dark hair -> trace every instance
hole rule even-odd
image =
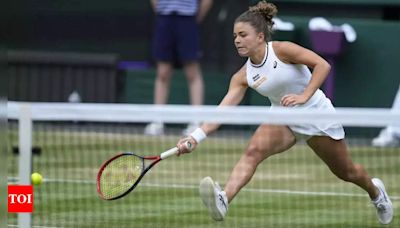
[[[276,15],[278,11],[275,5],[271,3],[266,3],[268,2],[264,0],[259,2],[254,6],[250,6],[248,10],[236,18],[235,23],[242,22],[246,22],[248,23],[255,28],[256,32],[260,32],[264,33],[265,39],[265,41],[269,41],[271,37],[272,31],[272,27],[274,23],[271,19]]]

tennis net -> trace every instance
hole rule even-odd
[[[226,219],[222,222],[215,222],[209,216],[198,195],[198,184],[203,177],[210,176],[224,186],[234,166],[246,149],[252,135],[259,124],[288,125],[339,122],[345,126],[347,143],[353,161],[362,164],[371,176],[382,178],[395,206],[400,200],[400,147],[371,147],[371,139],[378,133],[379,129],[392,124],[400,124],[400,113],[389,109],[368,109],[340,108],[334,113],[315,110],[269,109],[265,107],[238,106],[217,109],[213,106],[168,106],[109,104],[25,103],[8,102],[8,138],[9,142],[8,177],[9,184],[30,184],[30,172],[40,172],[44,178],[44,183],[34,187],[34,211],[31,216],[18,218],[16,214],[9,214],[8,226],[18,226],[24,221],[32,226],[49,227],[282,227],[366,227],[379,225],[375,212],[366,192],[354,185],[340,180],[332,174],[324,163],[307,145],[304,141],[300,141],[286,152],[272,156],[261,163],[252,179],[232,201]],[[147,174],[137,188],[125,197],[115,201],[102,201],[96,194],[96,175],[101,164],[110,157],[120,152],[131,151],[141,155],[156,155],[176,145],[186,124],[192,122],[209,122],[222,123],[220,130],[209,136],[193,153],[163,162]],[[166,128],[163,135],[149,136],[143,133],[145,125],[150,122],[164,122]],[[393,227],[400,226],[400,221],[394,218]]]

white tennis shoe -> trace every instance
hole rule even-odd
[[[155,136],[163,135],[164,133],[164,124],[162,123],[156,122],[152,122],[147,125],[144,130],[144,134],[148,135]]]
[[[222,221],[224,218],[227,212],[228,208],[228,202],[227,197],[225,192],[221,190],[221,187],[209,177],[205,177],[205,178],[201,180],[199,190],[200,196],[210,215],[214,220],[218,221]]]
[[[376,147],[394,147],[400,144],[400,140],[396,137],[390,128],[386,128],[382,130],[379,135],[372,140],[372,145]]]
[[[383,183],[380,179],[376,178],[373,178],[372,181],[374,185],[378,188],[380,193],[377,199],[372,201],[377,210],[377,215],[379,220],[381,224],[390,224],[393,218],[393,209],[392,204],[386,191]]]

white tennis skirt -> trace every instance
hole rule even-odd
[[[313,136],[328,136],[336,140],[344,139],[345,133],[342,125],[333,121],[331,123],[315,124],[289,125],[288,127],[291,129],[298,140],[306,140]],[[328,110],[334,112],[336,111],[332,104],[329,98],[328,99],[322,91],[318,90],[313,99],[306,103],[295,108],[309,109],[324,110]]]
[[[288,126],[293,132],[297,140],[306,140],[312,137],[313,136],[328,136],[333,139],[338,140],[340,140],[344,138],[345,134],[344,130],[342,126],[338,124],[332,125],[328,127],[326,125],[322,125],[318,124],[320,125],[300,125],[302,126],[297,125],[293,126],[294,125]]]

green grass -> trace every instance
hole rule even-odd
[[[137,134],[76,133],[72,134],[61,130],[50,133],[39,129],[35,134],[34,144],[42,147],[42,156],[34,156],[33,166],[35,170],[43,175],[46,181],[41,185],[35,187],[35,210],[33,214],[33,224],[39,226],[66,227],[194,227],[202,228],[217,227],[379,227],[374,210],[365,192],[353,185],[337,179],[316,155],[304,145],[297,145],[288,152],[272,157],[261,164],[252,180],[237,196],[231,204],[225,222],[215,222],[209,217],[198,196],[198,183],[204,176],[211,176],[224,185],[232,168],[242,153],[247,144],[248,136],[225,138],[210,137],[192,154],[163,161],[147,174],[139,187],[124,198],[114,201],[103,201],[97,197],[95,181],[97,171],[102,162],[119,151],[134,151],[143,155],[155,154],[174,146],[179,136],[157,137],[147,137]],[[380,149],[351,146],[351,153],[353,160],[364,165],[371,176],[383,178],[398,212],[400,201],[400,149]],[[9,165],[9,177],[17,176],[17,156],[8,159],[13,165]],[[400,217],[395,215],[394,223],[385,227],[400,227]],[[9,214],[8,224],[16,224],[16,214]],[[10,140],[12,145],[16,145],[16,135],[11,131]]]

